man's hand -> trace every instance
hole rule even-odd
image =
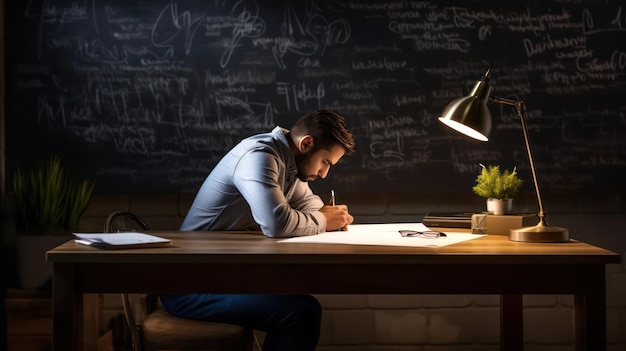
[[[354,221],[354,217],[349,214],[348,209],[346,205],[338,205],[334,206],[323,206],[320,210],[324,215],[326,219],[326,231],[346,230],[349,224],[350,224]]]

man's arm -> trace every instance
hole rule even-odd
[[[254,219],[260,226],[264,234],[269,237],[286,237],[312,235],[326,231],[326,220],[324,216],[319,210],[324,204],[320,198],[312,193],[306,183],[297,180],[292,189],[282,189],[283,184],[290,186],[285,178],[285,170],[281,160],[276,155],[260,150],[252,150],[242,157],[234,172],[234,182],[238,189],[249,205]],[[290,204],[284,195],[285,190],[293,192],[291,197],[297,205]]]

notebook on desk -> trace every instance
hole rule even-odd
[[[432,212],[434,213],[429,213],[423,218],[422,223],[428,227],[437,227],[460,228],[465,228],[470,229],[473,212],[460,212],[456,213],[450,212]]]
[[[147,234],[134,232],[124,232],[120,233],[73,233],[76,237],[75,241],[79,244],[95,247],[101,249],[123,249],[146,248],[165,247],[171,245],[171,240]]]

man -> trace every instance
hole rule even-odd
[[[328,110],[315,110],[300,118],[290,130],[277,127],[270,133],[253,136],[243,140],[222,158],[202,185],[182,225],[180,230],[260,230],[267,236],[273,238],[312,235],[328,231],[345,230],[353,221],[346,205],[326,206],[318,196],[313,194],[307,182],[326,177],[331,166],[335,165],[344,155],[354,153],[355,145],[352,134],[348,131],[345,119],[339,113]],[[303,295],[268,295],[194,294],[190,295],[162,295],[161,299],[166,309],[172,314],[180,317],[241,325],[266,332],[263,351],[300,351],[315,350],[319,339],[321,316],[321,306],[313,296]],[[211,279],[209,271],[204,279]]]

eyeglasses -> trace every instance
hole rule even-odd
[[[424,231],[404,230],[400,230],[399,233],[400,233],[402,237],[418,237],[430,239],[435,239],[441,237],[446,237],[448,236],[444,233],[436,231]]]

